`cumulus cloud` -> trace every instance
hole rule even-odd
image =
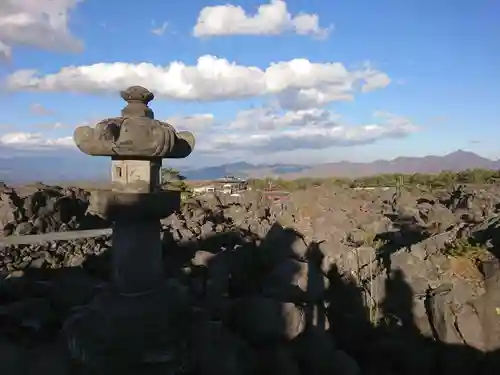
[[[53,111],[50,110],[45,107],[41,104],[39,103],[35,103],[30,106],[30,112],[36,115],[43,116],[48,116],[53,114]]]
[[[304,59],[295,59],[288,61],[273,63],[264,69],[254,66],[247,66],[209,55],[199,57],[196,65],[188,66],[181,62],[173,62],[166,66],[159,66],[148,63],[135,64],[122,62],[110,63],[98,63],[93,65],[64,67],[57,73],[42,75],[35,70],[20,70],[8,76],[4,84],[10,90],[96,93],[101,92],[115,93],[131,85],[142,85],[147,87],[159,97],[182,100],[196,100],[203,101],[235,99],[268,95],[278,95],[279,102],[291,109],[310,108],[326,104],[332,101],[349,99],[357,92],[361,91],[365,92],[384,87],[390,83],[390,77],[385,73],[366,66],[356,70],[349,70],[340,62],[317,63]]]
[[[151,30],[152,33],[158,36],[162,36],[166,31],[168,26],[168,22],[163,22],[161,26],[157,27],[156,25],[155,27],[155,23],[153,20],[153,27]]]
[[[73,36],[69,30],[68,25],[71,12],[81,0],[2,0],[0,3],[0,58],[6,59],[10,59],[12,54],[11,46],[21,45],[50,50],[69,51],[73,52],[80,51],[83,46],[82,42]]]
[[[271,109],[256,109],[241,112],[229,126],[233,131],[207,136],[198,148],[201,152],[212,153],[218,153],[232,151],[245,151],[270,153],[284,151],[316,149],[323,149],[331,147],[343,147],[375,143],[379,140],[404,137],[417,131],[418,127],[407,118],[386,112],[375,113],[374,117],[378,122],[359,126],[355,126],[341,122],[339,116],[328,111],[319,109],[286,112],[281,114]]]
[[[392,113],[391,112],[378,110],[373,113],[373,117],[376,119],[380,119],[386,123],[394,127],[403,126],[403,127],[409,125],[410,123],[409,119],[406,118]]]
[[[4,152],[9,150],[18,151],[23,151],[26,153],[44,151],[72,150],[76,150],[76,146],[73,137],[73,130],[78,126],[95,126],[98,121],[83,121],[78,123],[72,124],[57,122],[50,122],[34,124],[31,131],[18,131],[19,127],[12,125],[0,125],[0,149]]]
[[[373,114],[373,122],[363,125],[351,125],[342,120],[341,116],[326,109],[314,109],[291,111],[285,111],[275,108],[256,108],[241,111],[229,122],[218,122],[212,114],[195,114],[188,116],[173,116],[166,120],[180,130],[189,130],[194,132],[197,139],[196,152],[197,157],[206,158],[214,157],[224,160],[242,156],[250,160],[256,155],[261,156],[290,151],[319,150],[335,147],[345,147],[370,144],[386,139],[395,139],[405,137],[417,131],[418,127],[410,119],[388,112],[378,111]],[[39,133],[10,132],[0,136],[0,147],[26,151],[74,149],[74,143],[71,136],[51,138]]]
[[[244,131],[255,130],[259,131],[278,130],[290,128],[309,127],[314,126],[327,128],[332,127],[337,125],[337,121],[341,116],[334,114],[330,111],[321,109],[316,109],[293,111],[282,113],[272,108],[258,108],[254,109],[240,111],[232,122],[228,126],[229,130]]]
[[[330,85],[316,88],[298,89],[287,89],[277,94],[277,102],[281,108],[293,110],[300,110],[321,107],[335,101],[349,101],[354,99],[353,88],[349,85],[341,86]]]
[[[271,0],[269,4],[265,4],[258,7],[257,12],[253,15],[247,14],[242,7],[228,4],[216,6],[207,6],[201,10],[196,24],[193,30],[193,35],[197,37],[239,35],[275,35],[290,31],[300,35],[312,35],[318,37],[326,37],[330,32],[332,27],[322,28],[319,23],[319,18],[316,14],[300,13],[298,15],[292,16],[288,11],[286,2],[282,0]]]
[[[11,59],[12,55],[11,47],[7,45],[0,40],[0,62],[3,61],[7,61]]]
[[[366,83],[361,88],[364,93],[376,90],[385,87],[389,85],[391,81],[389,77],[385,74],[375,70],[369,69],[365,71],[363,79]]]
[[[37,127],[41,129],[48,130],[50,130],[61,129],[66,127],[66,125],[60,122],[56,122],[54,123],[50,123],[38,124]]]
[[[335,101],[344,101],[353,100],[356,85],[361,87],[361,92],[366,93],[387,87],[391,82],[391,78],[385,73],[373,68],[371,64],[368,62],[364,64],[363,69],[349,72],[351,80],[347,80],[340,77],[345,77],[347,73],[342,65],[337,66],[337,80],[332,80],[326,83],[321,81],[313,87],[303,87],[301,88],[291,87],[281,91],[277,95],[277,100],[281,108],[296,110],[321,107]]]
[[[30,150],[51,149],[58,147],[70,148],[74,147],[74,142],[71,136],[51,138],[46,137],[41,133],[17,132],[13,132],[0,135],[0,145],[6,147],[24,149]]]
[[[204,131],[214,124],[214,114],[196,114],[188,116],[172,116],[165,121],[170,124],[180,131],[183,130],[194,132]]]

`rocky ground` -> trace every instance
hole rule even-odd
[[[193,358],[189,372],[195,374],[365,374],[493,374],[500,365],[500,269],[498,265],[500,232],[500,190],[493,187],[476,191],[459,189],[434,193],[418,191],[354,191],[349,189],[317,187],[294,193],[286,200],[273,202],[252,191],[241,197],[212,197],[187,202],[180,213],[163,220],[164,264],[169,280],[175,280],[198,314],[189,333]],[[62,323],[77,307],[87,304],[108,283],[110,238],[103,238],[0,248],[0,374],[69,373],[59,336]],[[80,229],[108,225],[88,210],[88,194],[78,189],[56,189],[39,185],[23,195],[3,187],[1,215],[4,235]]]

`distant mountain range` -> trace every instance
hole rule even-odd
[[[352,178],[387,173],[438,173],[444,170],[457,171],[474,168],[495,169],[500,169],[500,160],[491,160],[470,152],[459,150],[444,156],[406,157],[401,157],[391,160],[378,160],[373,162],[363,163],[344,161],[312,165],[281,164],[263,165],[255,165],[244,162],[240,162],[211,167],[187,169],[181,169],[182,174],[189,180],[208,180],[231,175],[248,178],[279,177],[290,179],[302,177],[324,177],[335,176]],[[0,158],[0,180],[9,183],[20,183],[36,181],[51,182],[76,181],[109,181],[109,158],[94,158],[78,153],[72,153],[64,156],[55,155],[35,157],[31,156],[18,156],[7,158]]]
[[[363,163],[344,161],[313,165],[276,164],[270,165],[254,165],[244,162],[226,164],[219,166],[196,169],[184,170],[183,174],[190,180],[205,180],[218,178],[228,175],[232,175],[249,178],[278,177],[290,179],[304,177],[325,177],[334,176],[351,178],[388,173],[425,173],[429,174],[438,173],[445,170],[458,171],[475,168],[494,169],[500,169],[500,160],[492,160],[467,151],[460,150],[443,156],[407,157],[401,157],[391,160],[378,160],[373,162]]]
[[[23,183],[36,181],[40,181],[50,183],[56,182],[89,180],[94,181],[105,180],[110,178],[109,166],[110,162],[109,158],[92,158],[84,154],[70,153],[64,153],[64,155],[57,155],[17,156],[4,158],[0,157],[0,180],[9,183]]]

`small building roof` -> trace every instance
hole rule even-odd
[[[244,179],[233,176],[227,176],[214,180],[218,182],[235,183],[239,183],[246,182],[246,180]]]

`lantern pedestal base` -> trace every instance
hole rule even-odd
[[[194,360],[189,358],[188,341],[191,324],[191,310],[188,299],[179,286],[165,284],[151,292],[138,295],[125,295],[109,290],[100,295],[88,306],[83,308],[66,322],[63,330],[67,340],[72,361],[84,374],[176,374],[187,373]]]

